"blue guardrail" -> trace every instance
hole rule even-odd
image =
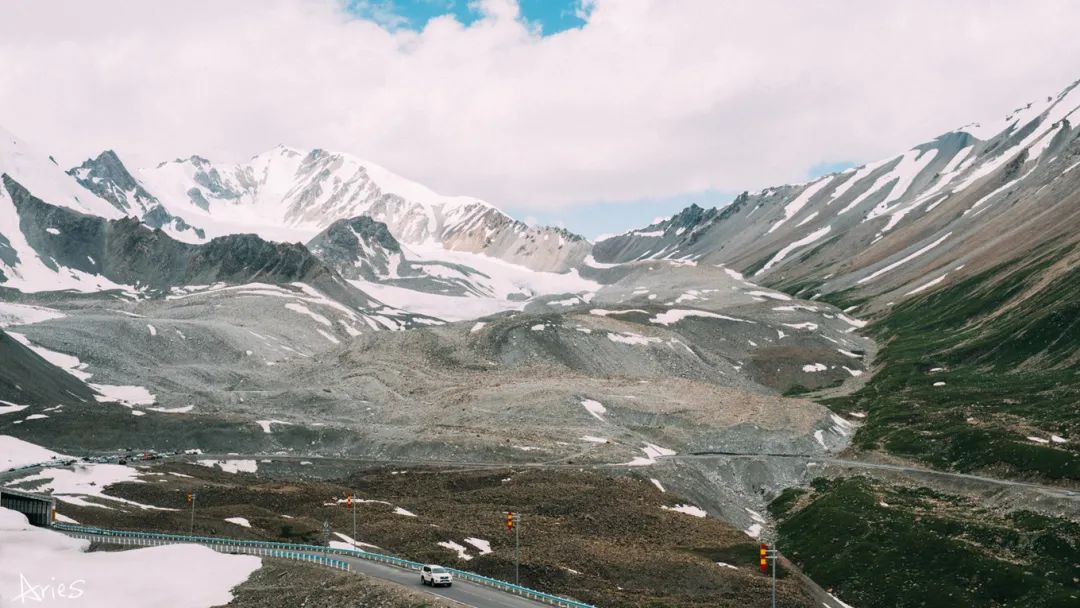
[[[389,555],[356,549],[343,549],[314,545],[235,539],[229,538],[117,530],[58,523],[53,523],[52,528],[65,532],[112,538],[123,544],[123,539],[137,539],[162,543],[192,543],[215,547],[225,546],[258,549],[258,554],[312,562],[348,571],[352,569],[347,562],[327,558],[309,559],[323,555],[340,555],[383,563],[404,569],[419,571],[424,564]],[[474,573],[453,568],[446,568],[457,578],[497,589],[509,593],[555,606],[569,608],[597,608],[593,605],[553,595]]]

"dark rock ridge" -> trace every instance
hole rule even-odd
[[[55,405],[59,403],[70,403],[74,401],[94,402],[94,393],[87,385],[73,376],[48,362],[5,332],[0,329],[0,359],[3,363],[0,367],[0,399],[20,405]]]
[[[119,284],[134,285],[164,291],[171,287],[197,284],[266,282],[271,283],[304,282],[316,287],[331,297],[357,308],[369,308],[374,302],[358,290],[344,282],[339,275],[317,258],[302,244],[271,243],[253,235],[231,235],[214,239],[204,244],[190,244],[177,241],[158,229],[150,229],[134,218],[110,220],[51,205],[37,198],[8,176],[3,175],[3,184],[13,200],[20,219],[20,229],[44,262],[54,268],[65,267],[103,276]],[[57,229],[67,237],[62,239],[49,238],[46,229]]]
[[[409,254],[394,237],[385,223],[366,216],[359,216],[353,218],[338,220],[306,244],[311,252],[347,280],[358,279],[392,285],[417,291],[457,296],[490,296],[489,290],[485,285],[488,275],[468,266],[437,260],[421,260],[408,258]]]
[[[370,281],[376,281],[398,271],[396,266],[401,261],[392,259],[395,254],[401,255],[401,246],[390,232],[385,223],[376,221],[366,216],[337,220],[307,243],[308,248],[347,279],[363,278]]]

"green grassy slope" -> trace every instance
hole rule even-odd
[[[817,479],[809,493],[791,489],[774,501],[769,510],[780,522],[781,550],[817,582],[855,606],[919,607],[924,608],[973,606],[1065,608],[1080,605],[1080,524],[1023,511],[1001,514],[985,509],[970,499],[855,477],[833,480]]]
[[[1005,474],[1069,480],[1080,479],[1080,325],[1080,268],[1068,262],[1073,251],[1064,247],[997,267],[951,286],[902,303],[868,328],[883,346],[876,363],[882,368],[865,388],[852,395],[826,402],[838,412],[867,411],[866,425],[856,435],[854,446],[866,450],[882,449],[902,456],[917,458],[939,468],[963,471],[984,470]],[[1070,440],[1065,443],[1031,441],[1029,436],[1050,440],[1052,434]]]

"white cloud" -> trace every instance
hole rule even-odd
[[[742,2],[643,0],[588,0],[588,25],[541,39],[535,26],[522,24],[512,0],[481,0],[486,17],[466,28],[449,16],[432,20],[420,34],[347,16],[335,0],[263,0],[160,2],[41,0],[0,4],[0,124],[71,164],[109,147],[142,164],[195,153],[222,160],[239,160],[280,143],[352,152],[449,194],[469,194],[521,209],[550,209],[585,201],[641,199],[708,190],[737,191],[803,179],[809,166],[828,160],[874,160],[973,120],[997,117],[1030,98],[1053,93],[1080,76],[1080,3],[1070,2]],[[392,27],[396,22],[371,0],[371,18]]]

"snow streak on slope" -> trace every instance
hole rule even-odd
[[[768,271],[769,269],[783,261],[791,252],[799,248],[813,243],[819,240],[829,233],[831,229],[829,225],[810,234],[803,238],[793,242],[786,246],[774,255],[760,270],[755,273],[755,276],[760,275]]]
[[[449,321],[472,319],[509,310],[522,310],[528,301],[538,296],[554,294],[590,294],[600,289],[600,283],[580,277],[576,269],[566,273],[540,272],[480,254],[445,250],[439,244],[430,244],[410,247],[410,257],[439,259],[443,261],[475,269],[478,273],[470,278],[480,295],[451,296],[432,293],[422,293],[405,288],[358,279],[349,282],[389,305],[400,309]]]
[[[781,226],[796,215],[813,197],[833,180],[829,177],[825,177],[820,179],[804,189],[797,197],[784,208],[784,217],[769,228],[768,233],[772,233]]]
[[[955,270],[943,276],[944,271],[966,266],[965,274],[986,269],[993,263],[1021,255],[1045,244],[1073,242],[1080,229],[1075,223],[1075,193],[1080,187],[1077,174],[1070,171],[1080,163],[1080,83],[1075,83],[1060,93],[1030,104],[988,127],[963,127],[886,159],[799,185],[767,188],[753,194],[743,193],[725,208],[704,209],[695,205],[658,224],[597,242],[590,259],[605,265],[658,257],[721,265],[755,276],[760,283],[812,297],[853,290],[844,300],[864,300],[876,307],[964,277]],[[939,243],[950,236],[954,246],[920,249],[928,243]],[[919,250],[917,264],[904,256]],[[929,279],[939,277],[940,281],[924,288]]]

